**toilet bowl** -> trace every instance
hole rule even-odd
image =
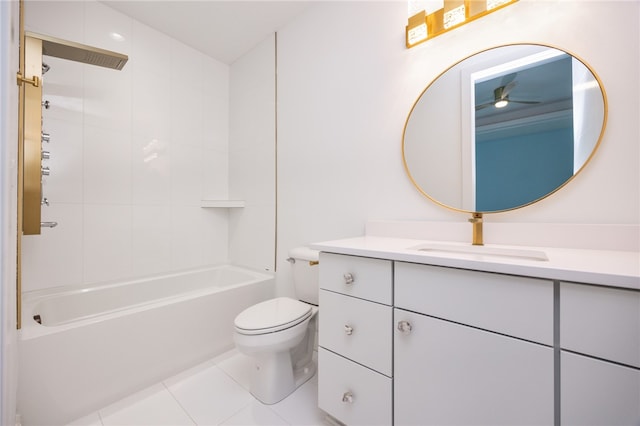
[[[294,281],[303,277],[305,287],[315,287],[315,291],[307,291],[303,292],[310,303],[287,297],[281,297],[261,302],[242,311],[235,319],[234,341],[238,350],[252,358],[252,365],[250,391],[257,399],[266,404],[273,404],[279,402],[312,377],[317,370],[313,357],[318,309],[317,304],[317,252],[301,247],[290,252],[292,262],[295,268],[309,270],[305,272],[294,273]],[[296,283],[296,288],[303,283]]]

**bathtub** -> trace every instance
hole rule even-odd
[[[249,306],[272,297],[274,293],[274,279],[272,275],[229,265],[217,266],[121,282],[81,287],[65,287],[24,293],[19,344],[19,373],[18,408],[24,426],[39,425],[63,425],[225,351],[233,347],[233,320],[238,313]]]

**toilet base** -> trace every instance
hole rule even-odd
[[[262,356],[254,356],[253,360],[254,362],[250,385],[250,390],[251,394],[263,403],[269,405],[279,402],[291,394],[300,386],[313,377],[317,369],[316,363],[312,361],[305,365],[294,370],[292,366],[290,353],[287,351],[274,354],[266,354]]]

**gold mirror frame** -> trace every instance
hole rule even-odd
[[[423,90],[414,103],[408,115],[403,129],[402,144],[402,156],[404,169],[412,183],[421,194],[436,204],[453,211],[472,214],[472,223],[482,222],[482,214],[487,213],[498,213],[522,208],[531,205],[544,199],[557,192],[575,178],[586,166],[591,160],[600,146],[606,128],[608,113],[608,105],[606,93],[601,80],[595,71],[581,58],[572,53],[554,46],[538,43],[514,43],[488,48],[480,51],[466,57],[455,63],[446,69],[430,82],[428,86]],[[603,111],[602,126],[597,140],[590,154],[577,171],[563,183],[556,188],[545,195],[523,204],[501,210],[481,211],[468,210],[461,208],[448,205],[440,201],[425,191],[415,180],[409,168],[406,155],[406,138],[407,128],[411,119],[412,115],[418,104],[433,85],[437,81],[454,67],[477,55],[496,49],[510,46],[535,46],[558,50],[567,54],[578,61],[589,70],[598,84],[602,96],[603,106]]]

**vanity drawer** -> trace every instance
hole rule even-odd
[[[320,288],[388,305],[392,305],[392,262],[387,260],[327,253],[321,252],[320,257],[320,273],[319,282]]]
[[[320,304],[322,312],[319,316],[319,345],[355,361],[388,376],[392,376],[392,362],[393,314],[392,307],[320,289]]]
[[[322,348],[318,349],[318,406],[323,410],[346,425],[392,425],[392,380],[387,377]]]
[[[608,288],[589,285],[569,283],[561,283],[560,290],[560,342],[561,348],[640,368],[640,292],[635,290]]]
[[[401,308],[460,323],[552,346],[553,342],[553,282],[545,280],[434,266],[397,262],[395,266],[395,306]]]

